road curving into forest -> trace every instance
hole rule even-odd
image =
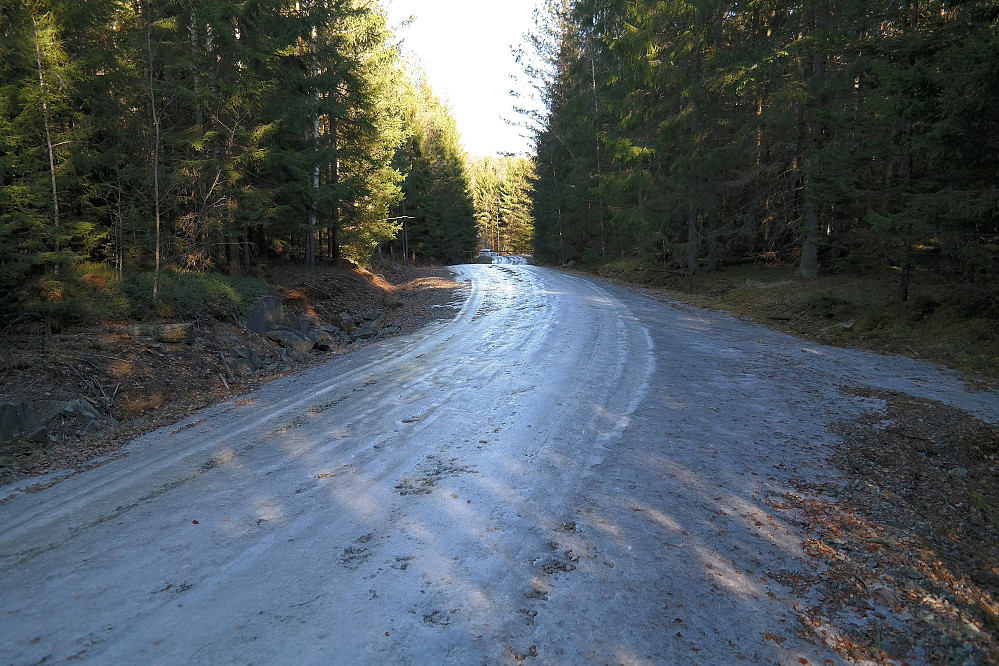
[[[108,463],[46,487],[4,489],[0,506],[0,663],[27,664],[77,659],[86,663],[545,664],[842,663],[842,658],[799,630],[794,592],[781,583],[805,569],[802,525],[771,506],[792,491],[791,478],[826,481],[835,477],[822,460],[836,441],[829,425],[858,416],[872,401],[843,390],[851,386],[888,388],[959,405],[982,415],[996,409],[994,393],[968,394],[954,374],[929,364],[807,343],[733,318],[669,304],[601,281],[529,266],[473,265],[454,269],[467,286],[455,319],[415,335],[372,344],[138,439]]]

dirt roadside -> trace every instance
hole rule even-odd
[[[365,345],[368,340],[354,340],[345,345],[331,344],[329,351],[314,351],[299,362],[290,362],[278,343],[246,329],[242,322],[196,321],[179,344],[137,334],[124,322],[111,322],[99,328],[66,331],[52,336],[47,345],[38,331],[11,329],[4,332],[0,341],[0,402],[69,401],[82,399],[101,416],[98,423],[79,413],[65,412],[51,419],[44,430],[0,445],[0,486],[63,469],[82,470],[102,462],[136,436],[173,422],[197,410],[251,390],[265,382]],[[445,267],[399,267],[372,272],[364,269],[320,267],[316,272],[284,271],[271,280],[273,292],[281,297],[285,311],[325,325],[373,312],[384,313],[377,338],[407,334],[452,315],[456,289],[460,288]],[[241,372],[230,364],[233,350],[252,350],[259,360],[259,369]]]
[[[862,390],[856,393],[877,405],[855,423],[841,423],[836,428],[843,441],[829,461],[842,476],[842,484],[820,485],[799,478],[779,509],[801,516],[810,535],[802,544],[814,574],[786,582],[805,602],[795,606],[804,627],[853,663],[932,664],[999,664],[999,473],[999,429],[951,406],[894,392]],[[853,629],[840,633],[829,633],[830,617]],[[876,622],[843,623],[841,618],[877,618]]]

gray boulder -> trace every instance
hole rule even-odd
[[[42,442],[49,437],[46,423],[60,415],[78,415],[86,419],[110,426],[118,425],[114,420],[103,416],[82,397],[68,401],[54,400],[44,400],[0,403],[0,441],[8,442],[18,437],[25,437],[32,441]]]
[[[232,357],[236,359],[247,360],[254,369],[258,369],[262,366],[262,362],[256,350],[250,347],[239,347],[232,350]]]
[[[316,343],[310,338],[299,331],[287,328],[276,328],[269,330],[265,333],[266,337],[277,343],[290,351],[307,353],[313,349]]]
[[[285,314],[282,299],[277,295],[266,295],[259,299],[251,308],[246,320],[246,328],[262,335],[279,326],[287,326],[289,322]]]
[[[239,347],[232,350],[226,357],[226,361],[234,374],[242,376],[249,375],[258,370],[263,366],[262,360],[254,349],[249,347]]]
[[[297,363],[303,363],[310,360],[311,356],[309,352],[294,350],[290,350],[289,353],[290,358]]]
[[[299,364],[308,361],[311,357],[310,353],[286,348],[281,348],[281,359],[284,364],[283,371],[287,371]]]
[[[380,316],[372,320],[365,320],[353,333],[353,337],[357,339],[367,340],[376,337],[385,324],[386,318],[383,312]]]

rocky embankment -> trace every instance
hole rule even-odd
[[[277,280],[272,293],[255,302],[241,321],[112,323],[102,327],[53,335],[48,341],[30,329],[7,331],[0,355],[0,485],[60,469],[80,469],[99,463],[136,435],[171,422],[203,407],[254,388],[261,383],[384,337],[412,332],[434,321],[452,316],[458,285],[444,268],[405,268],[377,275],[360,269],[325,269],[313,274],[288,274]]]

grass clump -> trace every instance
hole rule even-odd
[[[137,274],[125,280],[124,289],[128,294],[131,306],[130,317],[137,319],[156,317],[168,319],[194,319],[209,316],[219,320],[242,317],[254,301],[268,291],[267,283],[260,279],[238,276],[229,276],[216,273],[199,273],[163,271],[160,276],[158,287],[158,299],[154,301],[152,297],[153,276],[148,273]]]

